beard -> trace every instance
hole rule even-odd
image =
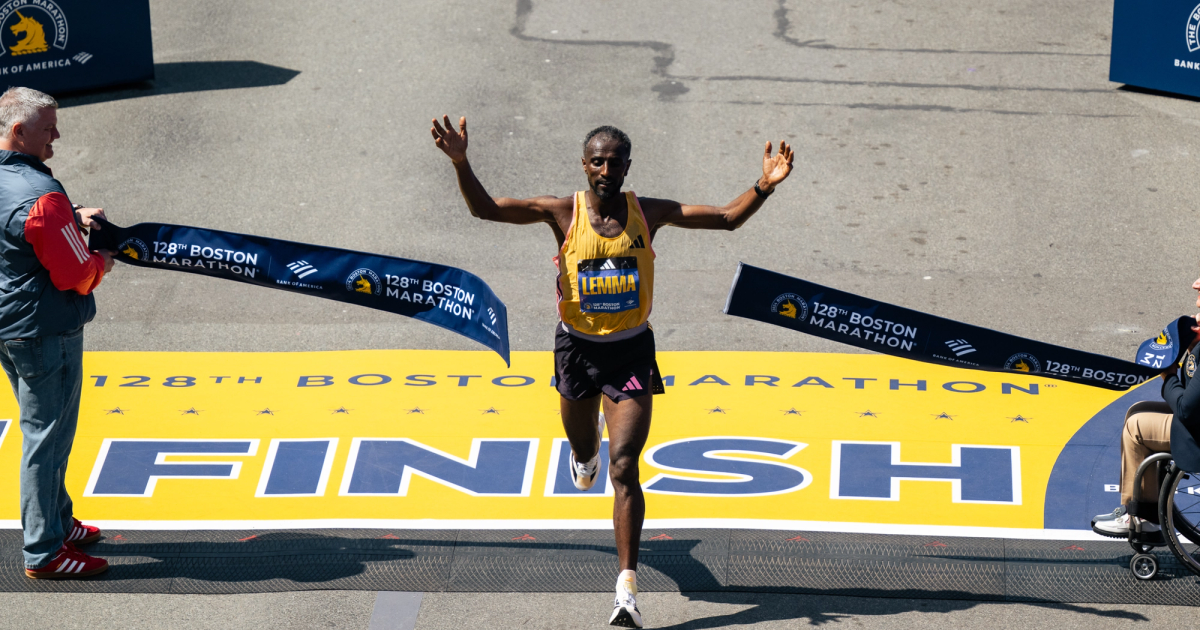
[[[598,196],[602,200],[606,201],[614,198],[621,194],[620,183],[609,181],[597,182],[591,185],[592,192]],[[600,188],[599,183],[604,183],[606,187]]]

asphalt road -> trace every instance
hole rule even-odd
[[[615,124],[632,135],[634,161],[626,186],[642,195],[724,205],[757,179],[763,143],[785,139],[797,147],[796,171],[749,224],[733,233],[664,229],[656,239],[658,292],[653,319],[663,350],[848,350],[841,345],[723,316],[721,309],[738,260],[929,312],[1059,344],[1128,358],[1148,333],[1192,309],[1195,262],[1160,263],[1189,250],[1197,103],[1126,91],[1107,81],[1110,8],[1085,2],[865,3],[750,0],[739,2],[372,2],[339,3],[208,0],[152,6],[159,86],[63,99],[62,138],[52,165],[77,202],[104,206],[116,222],[170,221],[384,253],[464,267],[486,279],[510,308],[514,350],[549,350],[554,322],[554,240],[546,226],[508,226],[474,220],[460,199],[449,162],[432,144],[427,127],[435,114],[467,115],[472,133],[469,156],[487,190],[497,196],[567,195],[586,186],[579,162],[583,134],[599,124]],[[470,340],[388,314],[220,281],[123,267],[106,282],[86,347],[98,350],[310,350],[376,348],[477,348]]]
[[[843,346],[720,314],[738,260],[928,312],[1080,349],[1130,359],[1138,343],[1171,319],[1193,311],[1192,192],[1200,104],[1123,89],[1107,81],[1111,6],[1090,2],[783,0],[406,2],[152,1],[157,80],[154,85],[63,98],[54,168],[75,202],[103,206],[117,224],[164,220],[446,263],[473,271],[489,283],[509,307],[514,350],[550,350],[554,321],[554,241],[547,227],[489,224],[471,218],[460,198],[448,160],[433,147],[427,128],[434,115],[468,116],[471,132],[470,158],[487,190],[497,196],[567,195],[586,186],[578,161],[587,129],[614,123],[632,136],[634,163],[626,184],[641,195],[724,205],[758,177],[763,143],[787,139],[797,150],[795,173],[744,228],[729,234],[665,229],[656,237],[658,291],[654,314],[659,349],[677,350],[854,351]],[[370,310],[215,280],[122,266],[104,281],[86,343],[89,350],[283,351],[376,348],[479,349],[469,341],[430,326]],[[929,609],[880,600],[767,596],[696,603],[676,594],[645,597],[648,619],[677,628],[790,627],[839,621],[877,627],[1014,625],[1101,628],[1146,621],[1178,626],[1190,610],[1162,607],[928,603]],[[332,592],[249,596],[3,595],[1,626],[146,627],[367,627],[375,595]],[[560,627],[566,613],[594,607],[598,624],[610,605],[605,595],[428,594],[416,627]]]

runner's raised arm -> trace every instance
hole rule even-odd
[[[778,153],[772,156],[772,143],[767,141],[763,156],[763,174],[751,188],[723,207],[684,204],[669,200],[645,198],[641,200],[652,230],[665,225],[694,229],[716,229],[733,230],[745,223],[762,205],[778,184],[788,177],[792,169],[793,149],[781,140]]]
[[[529,199],[494,198],[489,195],[473,172],[466,156],[468,137],[465,117],[460,118],[459,131],[455,132],[448,115],[444,115],[442,124],[435,118],[431,130],[436,146],[448,156],[454,165],[461,192],[472,215],[481,219],[515,224],[550,223],[556,225],[554,211],[559,205],[564,211],[570,208],[570,198],[562,200],[552,196],[542,196]]]

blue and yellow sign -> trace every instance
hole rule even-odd
[[[0,0],[0,78],[5,86],[24,86],[54,94],[70,92],[152,79],[154,74],[149,6],[148,0],[108,0],[101,2],[78,0]]]
[[[611,526],[611,489],[601,482],[588,493],[576,492],[567,475],[568,446],[562,432],[550,352],[517,352],[509,369],[488,352],[351,351],[315,353],[87,353],[79,430],[68,476],[77,515],[113,528],[408,527],[417,528],[606,528]],[[1119,434],[1118,408],[1147,388],[1126,394],[1032,376],[970,371],[877,355],[726,352],[665,352],[658,354],[668,394],[656,397],[653,425],[641,466],[649,526],[801,529],[911,533],[921,531],[1012,537],[1087,537],[1088,510],[1116,506],[1117,464],[1106,467]],[[7,396],[0,405],[0,520],[17,527],[19,438],[16,403]]]

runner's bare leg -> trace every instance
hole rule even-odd
[[[609,470],[615,494],[613,514],[615,538],[621,570],[637,570],[640,539],[645,513],[645,503],[640,480],[639,462],[650,431],[653,396],[648,393],[639,397],[615,403],[605,396],[603,402],[610,445],[610,457]]]
[[[652,403],[652,396],[648,394],[640,397],[615,403],[603,395],[576,401],[560,397],[560,406],[565,432],[578,461],[586,462],[598,452],[599,444],[596,434],[596,426],[602,398],[610,444],[610,457],[609,470],[615,493],[613,517],[615,538],[621,570],[637,568],[640,538],[645,512],[645,504],[640,482],[639,460],[649,434]]]
[[[582,463],[586,463],[598,452],[600,444],[596,432],[601,394],[591,398],[573,401],[560,396],[560,409],[564,430],[577,460]]]

